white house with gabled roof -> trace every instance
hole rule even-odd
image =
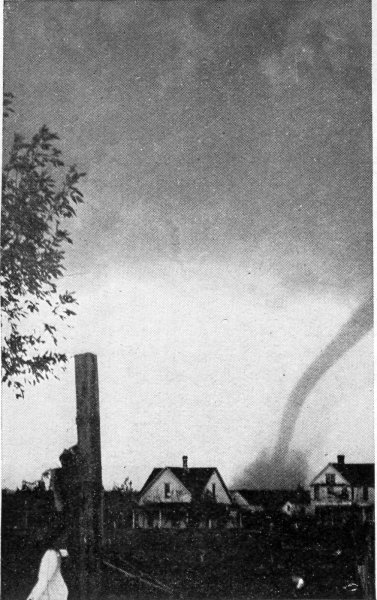
[[[145,483],[139,494],[138,499],[139,510],[136,511],[134,521],[137,526],[142,528],[159,527],[186,527],[191,519],[195,519],[201,523],[197,526],[213,526],[221,519],[227,518],[230,523],[232,519],[232,499],[225,483],[216,467],[189,468],[187,457],[183,456],[183,467],[174,467],[154,468]]]
[[[324,508],[339,507],[343,507],[355,505],[362,508],[373,507],[375,495],[374,463],[346,463],[344,455],[338,455],[338,459],[336,463],[328,463],[313,479],[310,483],[311,505],[314,510]]]

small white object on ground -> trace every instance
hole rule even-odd
[[[302,588],[304,585],[304,580],[300,577],[296,576],[292,576],[292,580],[296,585],[296,589],[302,589]]]
[[[343,585],[343,589],[348,592],[352,593],[356,593],[357,592],[359,588],[358,584],[354,582],[351,582],[344,586]]]

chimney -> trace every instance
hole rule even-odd
[[[337,457],[337,461],[339,465],[344,465],[345,461],[345,455],[338,455]]]
[[[185,454],[182,458],[183,466],[183,468],[186,472],[188,469],[188,458]]]

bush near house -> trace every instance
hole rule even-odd
[[[47,523],[54,518],[55,511],[53,493],[44,489],[40,486],[33,490],[15,490],[17,491],[2,490],[2,536],[5,541],[10,530],[16,529],[21,530],[32,528],[38,529],[42,525]]]

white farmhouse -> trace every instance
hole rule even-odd
[[[328,508],[338,508],[350,506],[357,506],[362,510],[364,515],[372,510],[374,505],[374,493],[375,489],[374,474],[374,463],[346,463],[344,455],[338,455],[336,463],[330,463],[319,472],[310,483],[311,505],[315,511]]]
[[[144,485],[138,497],[138,509],[135,513],[134,518],[135,526],[142,528],[159,527],[172,527],[185,528],[191,521],[200,527],[209,527],[216,526],[220,520],[230,523],[235,515],[231,515],[232,501],[228,489],[216,467],[194,468],[188,468],[187,456],[183,456],[183,467],[174,467],[154,468]]]

